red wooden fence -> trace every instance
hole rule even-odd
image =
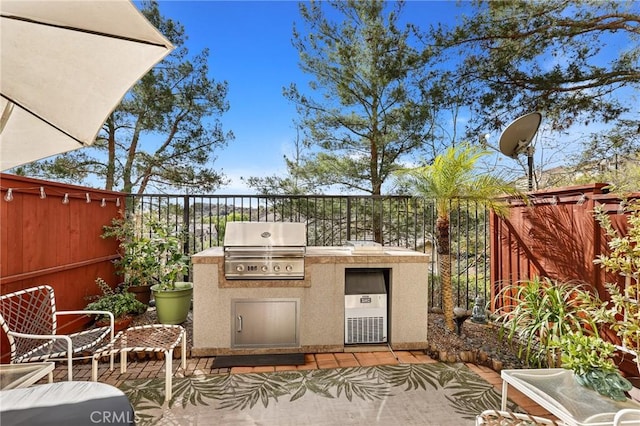
[[[604,290],[605,274],[599,265],[592,263],[597,256],[607,250],[607,241],[593,214],[595,205],[604,205],[615,227],[624,230],[626,225],[625,215],[618,212],[621,200],[617,195],[606,193],[604,184],[591,184],[591,185],[568,187],[551,190],[534,192],[530,206],[519,200],[510,200],[509,214],[503,219],[493,213],[491,219],[491,281],[494,285],[492,296],[496,295],[505,284],[538,276],[545,276],[562,281],[579,281],[591,284],[603,295]],[[606,280],[615,282],[616,276],[607,276]],[[640,198],[640,193],[634,193],[629,199]]]
[[[105,240],[100,237],[105,226],[124,209],[125,194],[4,174],[0,174],[0,295],[41,284],[49,284],[55,289],[58,310],[72,310],[83,309],[87,303],[87,296],[99,294],[99,290],[94,281],[98,276],[113,285],[117,282],[112,262],[117,256],[117,242],[112,239]],[[74,318],[72,322],[59,324],[61,331],[79,330],[87,322],[87,318]],[[1,343],[1,362],[8,362],[8,343],[3,333]]]
[[[608,296],[604,286],[604,282],[618,282],[622,287],[623,279],[610,273],[605,273],[601,267],[593,262],[599,254],[606,253],[608,249],[606,236],[594,216],[594,206],[603,205],[615,228],[623,232],[626,228],[626,216],[619,211],[621,199],[617,195],[606,193],[605,184],[593,184],[534,192],[530,206],[519,200],[510,200],[509,214],[503,219],[493,213],[491,219],[491,254],[492,310],[501,302],[495,298],[505,285],[537,276],[544,276],[563,282],[576,281],[589,284],[596,289],[601,298],[606,300]],[[640,193],[633,193],[628,199],[640,199]]]

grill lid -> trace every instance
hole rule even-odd
[[[224,246],[227,247],[302,247],[306,246],[306,227],[304,223],[286,222],[228,222],[225,229]]]

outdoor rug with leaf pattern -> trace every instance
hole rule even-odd
[[[173,400],[164,404],[164,380],[156,378],[125,381],[120,387],[128,396],[135,409],[138,424],[206,425],[417,425],[473,425],[476,414],[490,408],[497,409],[500,405],[500,395],[492,386],[462,364],[431,363],[427,364],[408,364],[367,367],[288,371],[264,373],[204,375],[173,379]]]

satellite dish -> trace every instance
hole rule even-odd
[[[531,142],[539,127],[542,119],[542,114],[538,112],[534,112],[522,116],[510,123],[500,136],[499,145],[500,151],[505,155],[511,158],[517,158],[521,153],[526,153],[528,160],[528,187],[529,191],[533,191],[533,149]]]
[[[500,137],[499,144],[500,151],[505,155],[512,158],[516,158],[520,153],[525,153],[537,131],[541,122],[542,114],[538,112],[533,112],[520,117],[509,124]]]

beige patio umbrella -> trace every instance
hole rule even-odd
[[[53,155],[77,149],[93,143],[101,126],[129,89],[156,64],[172,51],[173,46],[140,12],[129,0],[89,0],[57,1],[1,0],[0,5],[1,18],[0,25],[0,171]]]

